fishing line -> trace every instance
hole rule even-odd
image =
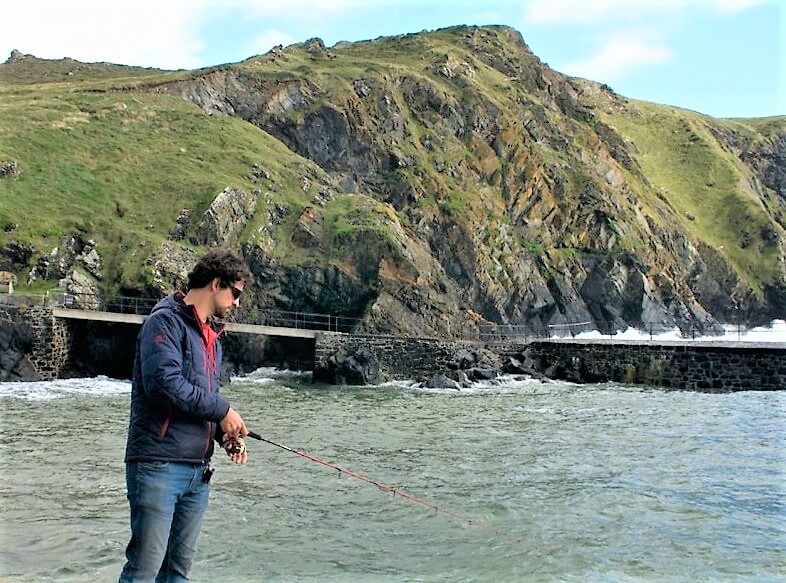
[[[517,544],[522,544],[521,540],[508,533],[493,527],[483,522],[452,510],[444,506],[438,505],[399,489],[393,486],[388,485],[354,471],[344,468],[301,450],[294,449],[265,438],[255,432],[249,431],[248,437],[261,441],[338,472],[340,477],[344,474],[375,486],[381,490],[431,509],[437,513],[441,513],[463,522],[471,526],[482,529],[498,537]]]

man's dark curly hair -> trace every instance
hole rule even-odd
[[[208,286],[213,279],[218,278],[222,287],[228,287],[237,281],[243,281],[247,286],[252,280],[252,275],[244,262],[239,257],[229,250],[221,248],[214,248],[205,254],[196,264],[188,276],[187,290],[196,289]]]

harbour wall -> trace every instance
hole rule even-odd
[[[437,373],[464,368],[469,355],[476,360],[470,365],[502,372],[511,368],[511,363],[526,364],[526,369],[547,377],[581,383],[616,382],[701,391],[786,390],[786,343],[617,341],[611,340],[549,340],[493,342],[347,334],[334,332],[319,332],[313,344],[315,379],[332,363],[361,354],[378,369],[380,379],[404,378],[422,380]],[[69,364],[82,362],[88,349],[80,338],[101,336],[101,326],[106,326],[107,346],[111,345],[101,357],[101,361],[120,360],[130,369],[136,326],[91,323],[91,331],[84,330],[84,323],[55,317],[46,305],[11,305],[3,302],[0,306],[0,380],[51,380],[67,373]],[[119,335],[126,337],[122,348],[108,342]],[[284,350],[286,339],[278,338],[279,346]],[[124,376],[119,369],[110,372],[115,376]],[[232,361],[232,353],[229,349],[225,355]]]

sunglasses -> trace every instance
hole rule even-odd
[[[238,300],[241,295],[243,292],[243,290],[239,289],[233,285],[230,285],[229,288],[232,294],[234,300]]]

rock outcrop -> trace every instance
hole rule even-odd
[[[113,252],[135,258],[133,269],[119,269],[100,237],[101,254],[84,239],[93,236],[88,220],[76,236],[67,235],[51,254],[9,263],[19,272],[32,263],[29,280],[69,278],[71,287],[80,286],[78,271],[100,286],[139,295],[162,293],[181,283],[194,255],[188,244],[240,248],[256,278],[243,300],[250,310],[270,308],[331,314],[347,329],[374,333],[477,338],[491,325],[535,331],[576,324],[607,331],[633,326],[694,327],[711,333],[729,321],[759,322],[786,317],[786,124],[781,120],[717,120],[687,111],[629,100],[603,85],[562,75],[538,60],[518,32],[505,27],[456,27],[439,31],[327,47],[317,38],[238,63],[176,75],[146,75],[129,82],[133,70],[15,55],[2,71],[17,80],[40,74],[52,81],[102,71],[103,79],[117,75],[107,100],[141,95],[152,104],[163,94],[188,101],[188,132],[205,120],[232,121],[221,130],[242,126],[244,135],[266,136],[262,150],[250,152],[239,144],[233,184],[211,186],[212,203],[181,196],[164,222],[117,236]],[[121,123],[135,123],[154,112],[140,110]],[[124,205],[114,201],[119,219],[132,220]],[[85,84],[90,91],[105,91],[107,87]]]

